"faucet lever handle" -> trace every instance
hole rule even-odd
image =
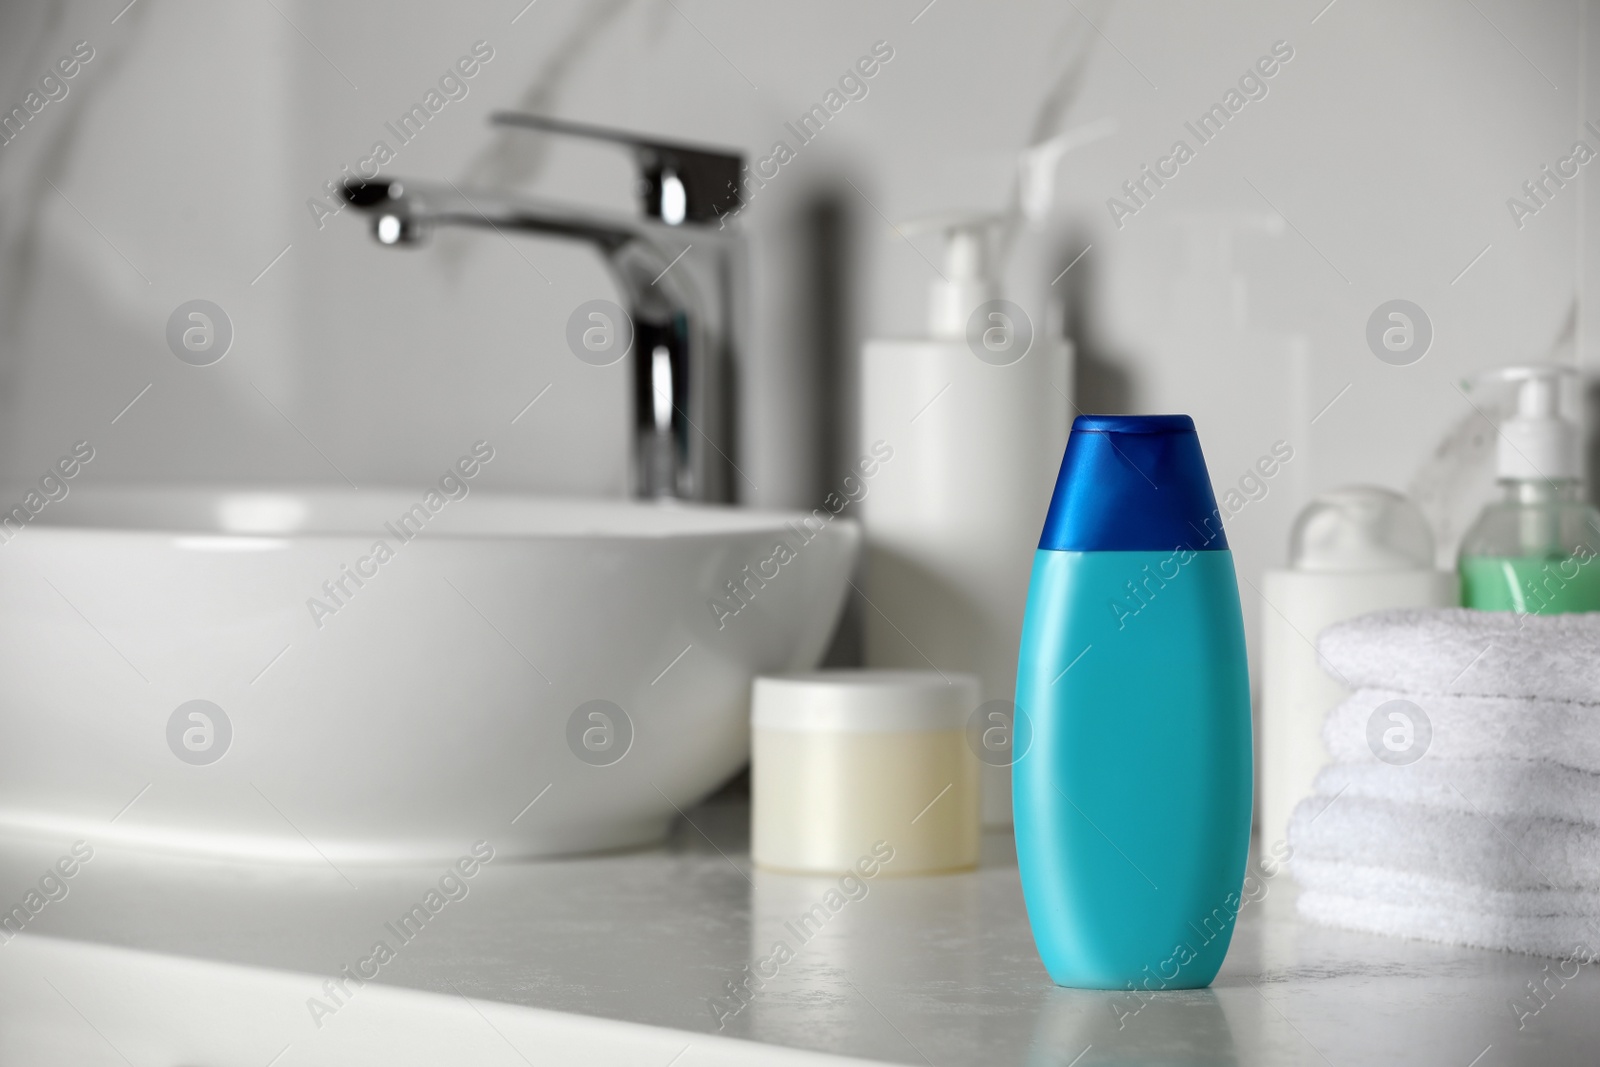
[[[641,198],[645,216],[674,226],[686,222],[701,224],[715,222],[741,207],[740,173],[744,166],[743,155],[736,150],[666,141],[627,131],[526,113],[501,110],[491,114],[490,123],[619,143],[632,149],[639,172]]]

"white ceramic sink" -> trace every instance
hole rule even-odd
[[[748,684],[755,673],[813,666],[833,629],[861,540],[856,525],[774,512],[493,495],[477,489],[401,531],[397,521],[423,499],[419,491],[226,492],[78,487],[0,545],[0,828],[180,850],[309,862],[451,861],[480,839],[506,858],[616,848],[661,838],[673,818],[730,776],[748,756]]]

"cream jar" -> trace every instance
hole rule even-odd
[[[967,724],[979,704],[978,680],[973,675],[899,670],[824,670],[756,678],[752,698],[752,855],[756,864],[767,869],[826,873],[847,872],[865,861],[890,875],[970,869],[978,863],[981,827],[980,762],[968,742]]]

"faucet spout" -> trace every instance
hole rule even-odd
[[[699,279],[683,260],[691,246],[705,244],[708,252],[727,251],[731,238],[710,229],[688,233],[657,221],[489,191],[466,191],[453,185],[378,177],[370,181],[349,181],[342,192],[349,203],[372,217],[372,233],[380,244],[402,246],[420,245],[438,227],[466,227],[584,242],[598,251],[623,299],[632,344],[620,357],[630,361],[632,374],[632,494],[641,498],[678,498],[711,501],[728,499],[727,442],[717,440],[726,423],[719,416],[722,400],[717,384],[732,334],[728,294],[708,293],[727,275],[725,268]]]

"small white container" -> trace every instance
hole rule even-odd
[[[1453,572],[1435,570],[1433,538],[1425,517],[1412,501],[1388,489],[1355,485],[1322,493],[1300,513],[1291,532],[1289,568],[1265,571],[1261,594],[1271,609],[1262,611],[1263,653],[1261,728],[1260,836],[1263,847],[1285,839],[1290,815],[1298,802],[1313,792],[1313,779],[1329,758],[1321,738],[1327,712],[1350,694],[1324,667],[1315,646],[1321,631],[1332,624],[1378,610],[1406,607],[1456,606],[1459,582]]]
[[[756,678],[752,702],[753,858],[759,866],[780,870],[831,873],[850,871],[864,858],[889,875],[968,869],[978,863],[981,828],[980,764],[967,739],[967,722],[979,703],[979,684],[973,675],[899,670],[827,670]]]

